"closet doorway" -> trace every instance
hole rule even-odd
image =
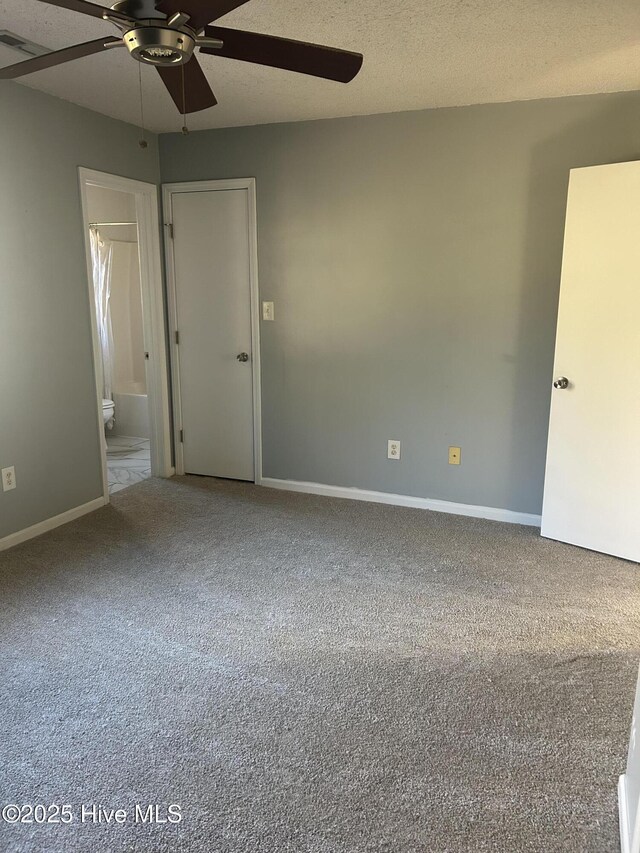
[[[171,476],[174,472],[171,462],[170,422],[166,347],[156,186],[80,168],[80,175],[96,385],[97,418],[102,458],[104,499],[151,476]]]
[[[260,483],[262,470],[259,317],[257,265],[257,234],[255,178],[172,184],[164,186],[164,210],[167,227],[167,259],[169,315],[172,343],[172,366],[176,445],[176,468],[177,472]]]

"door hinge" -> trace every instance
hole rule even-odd
[[[176,330],[175,333],[175,341],[176,345],[179,345],[180,343],[180,334],[178,330]]]
[[[181,428],[180,433],[180,442],[183,443],[184,443],[184,432]]]
[[[173,223],[167,223],[167,226],[169,234],[169,238],[174,241],[174,228]]]

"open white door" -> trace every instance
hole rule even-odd
[[[637,685],[626,771],[620,778],[618,788],[620,831],[622,853],[640,853],[640,675]]]
[[[541,535],[634,561],[640,561],[640,161],[572,170],[570,179],[561,287]]]

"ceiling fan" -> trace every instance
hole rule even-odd
[[[12,79],[117,47],[126,47],[136,61],[155,66],[178,109],[182,114],[200,111],[216,105],[217,100],[194,53],[196,47],[203,53],[274,67],[345,83],[349,82],[359,73],[363,60],[361,54],[309,43],[211,25],[219,18],[245,4],[249,0],[121,0],[110,8],[82,0],[39,0],[49,4],[102,19],[116,26],[122,34],[72,46],[0,69],[0,79]]]

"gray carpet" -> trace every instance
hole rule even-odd
[[[3,803],[71,804],[75,821],[69,825],[0,824],[0,851],[51,853],[138,851],[214,851],[222,853],[324,853],[484,851],[599,851],[618,851],[616,782],[624,767],[640,646],[639,566],[540,539],[536,530],[407,509],[291,494],[192,477],[170,481],[150,480],[114,495],[112,506],[0,555],[1,612],[0,797]],[[81,803],[128,810],[145,804],[182,805],[181,824],[115,824],[79,823]]]

